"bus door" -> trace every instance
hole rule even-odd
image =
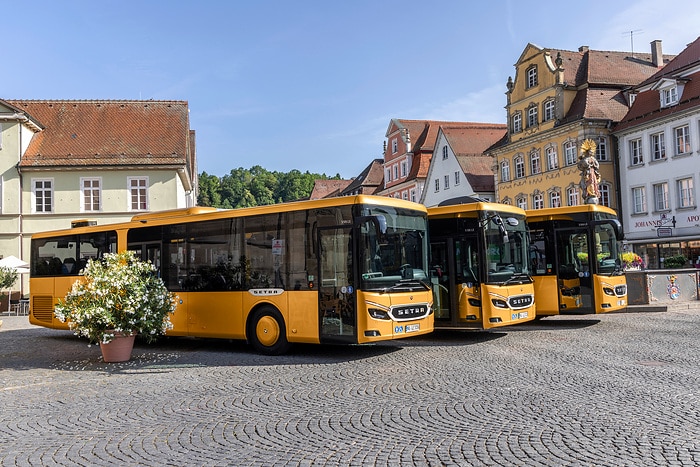
[[[356,321],[355,292],[353,272],[353,256],[352,227],[342,227],[319,228],[319,273],[318,288],[319,292],[320,338],[321,342],[356,342]]]
[[[480,285],[477,278],[479,269],[476,238],[461,237],[455,238],[448,238],[444,241],[431,242],[431,256],[433,263],[431,270],[431,280],[433,287],[433,294],[435,313],[435,327],[440,327],[441,324],[467,328],[482,327],[483,321],[480,297]]]
[[[593,272],[592,263],[593,259],[589,253],[590,245],[587,227],[560,229],[555,231],[556,247],[556,258],[559,295],[560,313],[589,313],[594,312]]]
[[[433,306],[435,315],[436,327],[441,322],[445,322],[449,323],[451,320],[451,310],[454,306],[451,301],[451,295],[450,290],[452,290],[454,279],[454,275],[452,272],[454,268],[454,261],[449,260],[455,256],[451,253],[452,249],[452,243],[449,238],[447,241],[439,241],[431,243],[431,258],[432,262],[430,274],[433,293]]]

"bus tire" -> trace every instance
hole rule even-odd
[[[248,341],[257,352],[267,355],[279,355],[288,351],[290,345],[286,337],[286,328],[283,317],[277,309],[271,306],[264,306],[254,311],[249,321],[248,334]]]

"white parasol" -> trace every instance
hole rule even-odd
[[[0,267],[4,267],[16,270],[20,274],[29,272],[29,263],[26,262],[14,256],[11,255],[0,259]]]

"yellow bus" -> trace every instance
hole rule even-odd
[[[621,251],[622,229],[615,211],[605,206],[586,204],[583,205],[533,210],[527,210],[527,221],[530,231],[532,245],[530,254],[531,268],[534,278],[537,316],[564,314],[587,314],[608,312],[622,309],[627,306],[627,286],[620,259]]]
[[[428,281],[427,209],[420,204],[384,197],[358,195],[320,200],[312,200],[241,209],[221,210],[202,207],[134,215],[130,222],[98,226],[79,221],[72,229],[34,234],[31,241],[30,297],[30,323],[44,327],[67,329],[53,314],[54,306],[68,291],[89,258],[98,258],[105,253],[132,250],[155,265],[167,288],[179,297],[168,335],[245,339],[259,352],[272,355],[285,352],[291,343],[322,343],[345,344],[374,342],[428,333],[433,330],[432,294]]]
[[[524,210],[513,206],[475,200],[460,204],[456,201],[447,201],[444,205],[428,208],[431,249],[431,280],[434,294],[435,328],[486,329],[526,322],[535,319],[535,310],[533,282],[528,269],[529,244]]]

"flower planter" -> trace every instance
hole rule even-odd
[[[136,335],[134,334],[124,334],[116,332],[113,339],[107,343],[99,343],[104,362],[124,362],[130,360]]]

